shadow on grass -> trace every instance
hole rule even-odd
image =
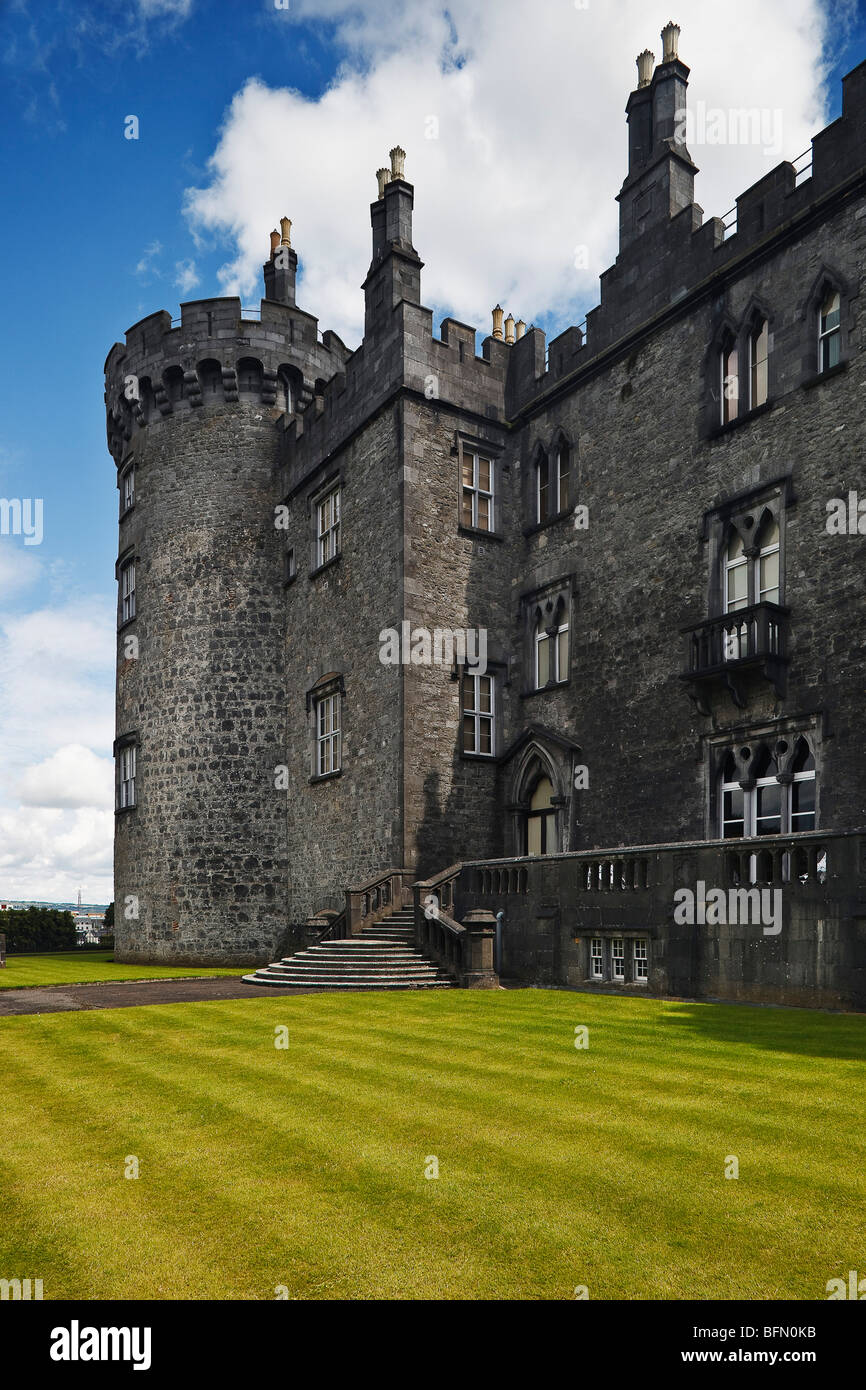
[[[708,1041],[749,1045],[772,1051],[840,1060],[866,1061],[866,1015],[834,1013],[781,1007],[755,1007],[751,1005],[677,1002],[668,1004],[663,1013],[662,1026],[682,1031],[687,1030]]]

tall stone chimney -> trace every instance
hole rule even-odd
[[[406,180],[404,170],[406,153],[398,144],[390,152],[390,168],[377,170],[378,198],[371,206],[372,246],[372,260],[363,287],[365,295],[365,336],[374,335],[386,325],[396,304],[403,300],[420,305],[420,272],[423,265],[412,244],[413,186]]]
[[[671,22],[662,30],[663,57],[653,72],[654,55],[647,49],[638,58],[638,86],[631,93],[626,107],[629,133],[629,169],[618,198],[620,205],[620,253],[634,245],[648,232],[666,223],[684,209],[691,206],[695,209],[696,225],[700,225],[701,211],[694,203],[694,180],[697,170],[686,145],[686,110],[689,70],[678,57],[679,26]]]

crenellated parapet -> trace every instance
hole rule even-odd
[[[774,253],[786,238],[798,236],[828,217],[833,207],[862,194],[866,183],[866,61],[844,77],[842,115],[813,138],[810,151],[795,162],[783,161],[738,197],[730,215],[703,220],[702,210],[693,202],[674,214],[644,228],[639,236],[627,239],[614,265],[600,275],[600,304],[589,312],[584,326],[567,329],[545,347],[543,334],[533,329],[513,345],[509,379],[509,415],[516,413],[668,311],[686,311],[697,296],[719,297],[749,266]]]
[[[258,311],[243,310],[239,298],[213,298],[183,303],[179,321],[162,311],[150,315],[128,329],[125,343],[115,343],[105,362],[108,448],[119,464],[138,430],[169,416],[242,400],[258,401],[277,420],[301,415],[315,398],[320,385],[342,370],[350,352],[334,332],[319,335],[317,319],[292,305],[264,299]]]

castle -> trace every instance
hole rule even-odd
[[[318,927],[345,938],[415,898],[416,942],[465,984],[500,975],[540,983],[866,1008],[866,803],[864,579],[864,339],[860,284],[866,257],[866,62],[844,78],[842,116],[815,137],[807,159],[781,163],[738,199],[734,217],[703,219],[683,123],[689,74],[670,23],[660,63],[644,52],[628,103],[628,171],[619,194],[620,252],[585,323],[552,339],[497,310],[478,354],[475,327],[447,318],[435,337],[412,233],[413,195],[399,146],[378,175],[362,344],[353,351],[295,303],[297,259],[287,218],[272,235],[259,314],[243,313],[238,298],[199,300],[140,320],[106,359],[107,438],[119,485],[116,880],[118,958],[263,965]],[[680,920],[677,893],[734,892],[743,907],[753,887],[780,893],[779,928],[731,912]]]

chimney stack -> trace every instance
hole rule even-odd
[[[280,221],[281,231],[273,230],[270,235],[270,256],[264,267],[265,299],[291,306],[295,306],[296,278],[298,258],[290,243],[291,220],[284,216]]]
[[[390,151],[390,168],[377,169],[378,198],[371,206],[372,244],[372,260],[363,286],[365,293],[365,337],[374,336],[389,323],[392,310],[402,301],[420,305],[420,271],[423,265],[412,244],[412,222],[414,189],[405,177],[406,151],[396,144]]]

